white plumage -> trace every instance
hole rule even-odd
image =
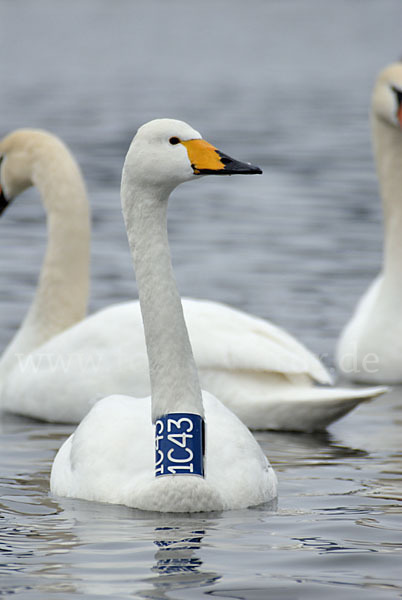
[[[330,376],[315,356],[283,330],[265,321],[219,303],[185,298],[183,308],[202,387],[215,394],[251,429],[271,429],[303,431],[320,430],[349,411],[360,402],[383,392],[385,388],[364,388],[348,389],[314,386],[313,382],[330,383]],[[114,393],[127,394],[132,393],[140,397],[150,394],[148,365],[139,302],[128,302],[107,307],[53,338],[21,361],[21,373],[18,368],[6,380],[3,392],[5,406],[12,411],[18,401],[18,412],[39,418],[57,422],[79,422],[94,403],[105,395]]]
[[[38,186],[47,213],[48,227],[48,247],[33,303],[24,322],[0,360],[0,404],[5,410],[48,421],[63,422],[79,422],[98,399],[113,393],[144,395],[150,394],[148,366],[139,302],[114,305],[84,319],[88,293],[89,253],[89,213],[85,187],[77,165],[68,150],[56,137],[38,130],[19,130],[0,141],[1,183],[5,196],[10,200],[29,185]],[[348,412],[362,401],[382,393],[385,388],[344,389],[314,385],[331,383],[331,377],[319,360],[292,336],[269,322],[216,302],[205,300],[183,299],[183,307],[202,386],[217,396],[251,428],[309,431],[322,429]]]
[[[169,194],[178,184],[195,178],[197,171],[227,172],[227,164],[218,166],[213,161],[217,151],[211,146],[197,162],[191,149],[199,147],[200,135],[185,123],[168,119],[151,121],[140,128],[129,149],[123,170],[122,185],[122,206],[138,285],[150,370],[152,398],[138,399],[127,396],[112,396],[99,400],[58,452],[51,472],[51,491],[58,495],[122,504],[141,509],[172,512],[203,511],[243,508],[271,500],[277,496],[277,482],[275,473],[252,435],[239,419],[214,397],[201,391],[172,270],[167,239],[166,207]],[[205,419],[205,478],[194,475],[166,475],[155,479],[155,437],[153,424],[161,416],[179,412],[197,414]]]
[[[339,369],[345,377],[355,381],[378,383],[402,383],[402,377],[402,129],[402,63],[395,63],[384,69],[380,74],[375,85],[372,100],[372,126],[376,163],[384,211],[384,250],[382,271],[371,285],[358,304],[354,314],[342,333],[337,347],[337,361]]]
[[[154,478],[154,433],[151,418],[151,398],[135,398],[124,396],[111,396],[98,402],[60,449],[53,463],[51,478],[51,490],[59,496],[76,497],[92,501],[122,504],[140,509],[167,512],[194,512],[215,510],[238,509],[260,504],[277,497],[277,483],[275,473],[250,432],[231,411],[209,394],[203,391],[203,403],[207,428],[207,441],[205,461],[206,478],[182,476]]]

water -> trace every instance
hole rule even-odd
[[[402,7],[399,0],[338,1],[304,0],[236,2],[132,1],[9,2],[1,0],[0,135],[20,126],[44,127],[60,135],[71,147],[83,168],[93,208],[92,291],[91,310],[137,296],[119,205],[119,181],[123,157],[137,126],[158,115],[186,119],[224,152],[262,166],[265,176],[249,178],[206,178],[197,185],[181,186],[170,203],[170,238],[177,280],[182,294],[217,299],[268,318],[292,332],[332,366],[335,341],[354,304],[378,270],[381,260],[381,214],[371,154],[368,115],[369,94],[378,69],[400,56]],[[392,394],[361,407],[320,435],[256,434],[279,474],[280,494],[277,506],[214,514],[186,516],[155,515],[116,506],[53,498],[47,490],[52,457],[72,428],[7,416],[0,421],[1,531],[0,594],[32,599],[59,598],[234,598],[238,599],[361,598],[401,598],[402,510],[402,390],[396,387]],[[0,347],[4,347],[24,315],[32,295],[46,239],[43,215],[36,191],[30,190],[15,202],[0,221],[0,276],[1,280]]]

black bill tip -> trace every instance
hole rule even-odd
[[[219,155],[224,166],[224,174],[262,174],[262,170],[257,166],[251,164],[234,159],[224,153],[218,152]]]
[[[3,190],[0,185],[0,216],[8,206],[9,204],[9,202],[5,196]]]
[[[249,175],[256,174],[263,174],[262,170],[257,166],[244,162],[240,161],[229,156],[218,150],[215,150],[219,156],[222,167],[221,169],[199,169],[199,174],[231,175],[245,174]]]

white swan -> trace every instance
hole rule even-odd
[[[26,356],[57,334],[83,318],[86,314],[89,288],[89,252],[90,232],[89,209],[85,187],[78,165],[64,144],[55,136],[40,130],[26,129],[14,131],[0,141],[0,214],[17,195],[33,185],[39,189],[47,215],[48,239],[46,252],[33,302],[20,328],[0,359],[0,395],[2,385],[12,369],[19,364],[18,358]],[[35,382],[34,378],[25,379],[28,391]],[[16,412],[19,412],[16,398]]]
[[[138,397],[149,394],[150,386],[142,322],[138,302],[113,305],[83,320],[88,292],[88,251],[89,231],[88,208],[84,185],[77,166],[65,147],[55,137],[43,132],[25,130],[11,134],[0,142],[2,196],[3,208],[21,191],[30,185],[38,185],[48,217],[49,243],[34,302],[22,326],[0,361],[0,404],[9,411],[49,421],[64,422],[79,422],[95,401],[111,393],[135,393]],[[184,299],[183,306],[202,386],[216,395],[251,428],[309,431],[322,429],[351,410],[360,402],[381,393],[383,389],[347,389],[315,387],[314,382],[328,385],[331,381],[330,375],[316,357],[286,332],[268,322],[216,302]]]
[[[380,74],[375,85],[372,100],[372,128],[376,163],[384,211],[385,238],[382,270],[360,301],[352,318],[342,333],[337,348],[337,366],[344,376],[352,380],[364,382],[402,383],[402,63],[395,63],[384,69]]]
[[[183,122],[167,119],[157,119],[140,128],[131,145],[124,164],[122,180],[122,206],[137,279],[150,371],[152,397],[144,399],[115,395],[99,401],[59,450],[54,461],[51,474],[51,491],[58,495],[126,505],[146,510],[188,512],[241,508],[259,504],[277,497],[277,482],[275,473],[252,435],[236,416],[210,394],[201,391],[179,296],[173,276],[167,237],[167,207],[169,195],[178,184],[194,179],[201,174],[261,173],[258,168],[230,159],[202,139],[199,133]],[[205,419],[205,440],[202,424]]]

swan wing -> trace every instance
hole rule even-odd
[[[16,366],[4,381],[1,398],[3,409],[48,421],[77,423],[81,420],[97,400],[113,394],[134,394],[138,396],[146,396],[149,392],[149,380],[148,365],[139,302],[131,302],[125,304],[113,305],[94,314],[54,337],[30,354],[18,356]]]
[[[117,393],[144,396],[149,393],[149,377],[144,335],[139,302],[128,302],[110,306],[94,314],[53,338],[26,356],[20,354],[16,366],[6,379],[2,393],[2,403],[4,408],[37,418],[60,422],[77,422],[86,414],[93,403],[106,395]],[[185,298],[183,302],[184,310],[196,361],[201,372],[217,370],[262,373],[278,373],[290,377],[296,374],[305,374],[321,383],[330,383],[330,376],[315,356],[286,332],[264,320],[246,314],[219,303]]]
[[[217,302],[185,298],[182,303],[198,368],[214,368],[245,371],[270,372],[286,375],[307,375],[313,380],[325,384],[332,383],[331,376],[318,359],[290,334],[266,320],[253,316]]]

